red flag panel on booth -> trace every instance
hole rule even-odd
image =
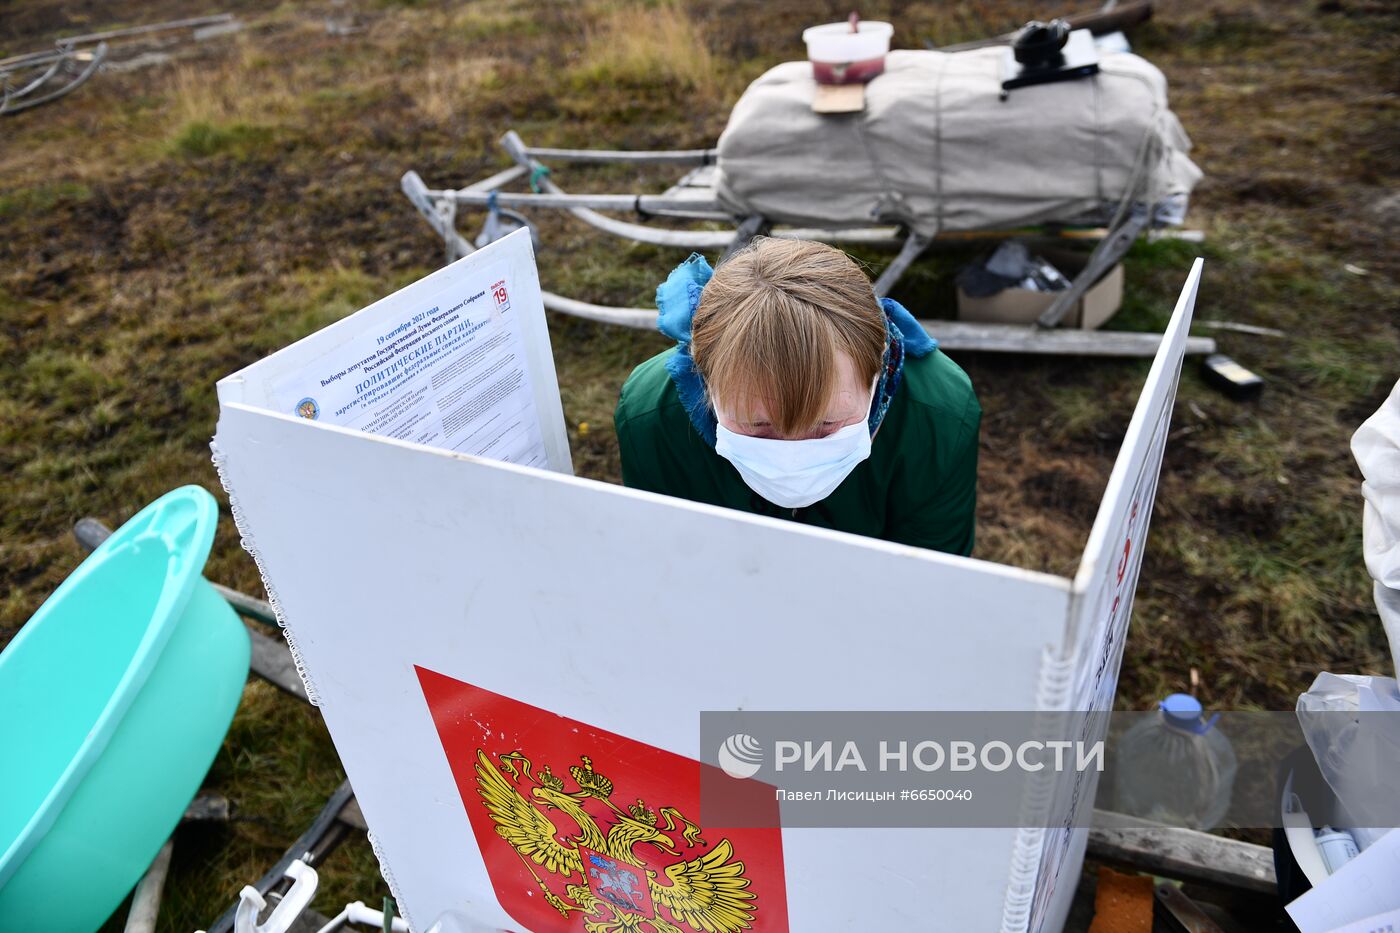
[[[781,831],[775,818],[762,828],[724,828],[699,825],[702,763],[416,666],[419,683],[451,769],[497,899],[504,910],[527,930],[605,933],[777,933],[788,929]]]

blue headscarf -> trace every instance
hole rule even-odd
[[[713,270],[702,255],[695,253],[679,265],[657,289],[658,331],[678,342],[678,350],[667,363],[667,369],[694,427],[710,446],[715,446],[717,420],[708,400],[703,378],[695,366],[690,349],[692,320],[705,286],[713,275]],[[937,348],[937,342],[902,305],[888,297],[879,300],[885,317],[887,340],[884,364],[869,421],[872,436],[881,423],[899,386],[905,353],[919,359]]]

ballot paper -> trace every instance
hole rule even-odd
[[[529,235],[508,237],[273,355],[243,375],[244,403],[400,440],[532,467],[560,469],[559,459],[567,460],[567,443],[563,440],[562,413],[547,419],[543,413],[558,408],[558,396]],[[559,443],[546,445],[544,422],[553,421]]]
[[[1288,914],[1303,933],[1327,933],[1340,929],[1352,930],[1355,923],[1364,920],[1384,921],[1386,913],[1400,910],[1400,831],[1392,830],[1317,886],[1286,906]],[[1375,927],[1359,926],[1354,929],[1386,931],[1384,922]]]
[[[1334,929],[1328,933],[1400,933],[1400,908],[1356,921]]]

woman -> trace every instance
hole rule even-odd
[[[864,272],[840,250],[810,241],[761,238],[713,271],[702,256],[692,255],[658,289],[659,329],[679,344],[637,367],[624,385],[615,415],[625,485],[659,493],[956,554],[972,552],[980,407],[967,376],[898,302],[876,298]]]

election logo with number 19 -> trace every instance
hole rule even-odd
[[[527,930],[590,933],[775,933],[789,930],[781,835],[776,816],[759,828],[723,828],[700,825],[700,789],[703,769],[718,771],[702,763],[419,667],[416,673],[500,907]]]
[[[510,302],[506,285],[504,279],[492,285],[491,289],[497,312],[503,312],[509,310],[510,306]]]

